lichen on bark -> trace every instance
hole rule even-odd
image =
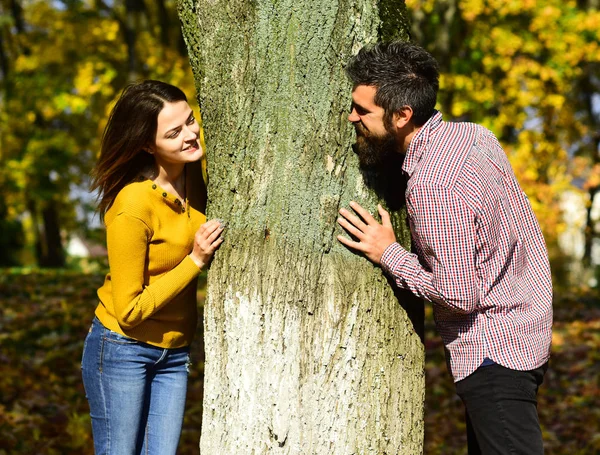
[[[208,216],[228,220],[227,238],[211,264],[205,311],[205,394],[201,451],[224,454],[257,453],[339,454],[360,453],[419,453],[422,448],[422,421],[424,389],[423,348],[419,333],[423,315],[409,298],[395,299],[394,291],[380,269],[345,249],[334,237],[341,232],[335,221],[340,207],[355,199],[374,213],[379,198],[366,184],[352,149],[355,134],[347,119],[351,88],[342,66],[364,44],[378,40],[378,34],[404,7],[387,10],[382,22],[379,9],[385,5],[372,0],[306,1],[181,0],[179,9],[202,110],[208,154]],[[399,241],[408,247],[409,237],[403,209],[393,213]]]

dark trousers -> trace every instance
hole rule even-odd
[[[465,406],[469,455],[509,455],[519,454],[534,455],[543,454],[542,436],[537,411],[537,392],[547,369],[547,363],[540,367],[529,371],[515,371],[496,364],[479,368],[468,377],[456,383],[457,392]]]

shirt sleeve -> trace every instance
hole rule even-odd
[[[479,300],[476,265],[476,231],[475,216],[462,199],[446,188],[430,188],[414,187],[407,201],[408,208],[411,215],[411,228],[413,239],[420,251],[425,267],[420,262],[416,255],[408,252],[395,242],[385,250],[381,261],[383,270],[394,278],[397,285],[412,292],[420,298],[443,305],[454,311],[468,314],[475,310]]]
[[[125,330],[131,329],[150,317],[162,308],[188,285],[199,274],[200,270],[188,255],[182,261],[172,269],[150,284],[146,282],[147,255],[148,245],[151,235],[151,229],[140,219],[125,212],[117,215],[107,227],[107,245],[111,277],[113,306],[118,323]]]

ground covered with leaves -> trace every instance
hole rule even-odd
[[[83,342],[91,321],[96,301],[95,291],[102,282],[103,276],[63,271],[22,271],[0,270],[0,455],[10,454],[47,455],[92,454],[91,426],[80,374],[80,365]],[[565,293],[556,298],[552,362],[539,396],[539,408],[547,454],[586,455],[600,453],[600,303],[598,295],[589,293]],[[445,365],[441,343],[436,334],[428,311],[426,326],[427,384],[425,454],[466,455],[466,444],[463,410]],[[191,369],[185,420],[179,454],[197,454],[202,412],[202,344],[196,341],[192,355],[195,361]]]

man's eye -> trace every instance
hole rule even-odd
[[[188,120],[187,124],[189,125],[193,124],[196,120],[194,116],[191,116]]]
[[[355,110],[358,115],[365,115],[367,112],[361,107],[353,103],[351,104],[350,113]]]

